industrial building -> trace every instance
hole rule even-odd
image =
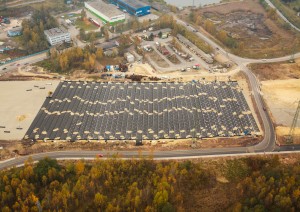
[[[67,140],[71,141],[82,140],[138,140],[200,138],[242,136],[259,133],[259,129],[240,87],[237,82],[208,82],[168,83],[164,82],[152,83],[124,83],[86,82],[64,81],[59,84],[51,98],[47,98],[27,132],[24,139],[43,140]]]
[[[7,36],[11,37],[20,36],[22,33],[22,27],[17,27],[13,28],[9,30],[8,29]]]
[[[63,28],[51,28],[53,29],[45,30],[44,33],[45,35],[47,40],[52,46],[55,45],[60,44],[64,42],[70,42],[71,40],[70,33],[66,30]]]
[[[128,12],[129,14],[134,15],[140,17],[138,16],[143,16],[151,13],[150,11],[151,7],[148,5],[140,1],[136,0],[110,0],[110,3],[117,5],[118,7],[124,11]]]
[[[108,4],[107,4],[100,0],[96,0],[96,1],[87,2],[83,3],[85,4],[85,8],[106,23],[115,24],[113,23],[124,22],[125,20],[125,15],[122,11],[118,10],[115,6]]]

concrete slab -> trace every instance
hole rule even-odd
[[[41,107],[44,101],[47,96],[49,91],[54,92],[56,88],[60,81],[4,81],[0,83],[0,140],[19,140],[23,138],[30,125]],[[44,87],[46,89],[40,89]]]

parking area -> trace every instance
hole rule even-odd
[[[179,70],[186,71],[190,70],[197,65],[197,70],[208,71],[210,67],[210,64],[206,63],[204,60],[189,49],[177,41],[178,45],[180,45],[182,52],[185,52],[186,56],[182,54],[175,49],[174,49],[172,44],[173,36],[169,36],[169,37],[164,39],[155,37],[153,41],[147,41],[143,40],[141,44],[144,48],[150,49],[154,50],[146,53],[150,58],[151,61],[149,61],[156,69],[162,71],[162,72],[166,71],[170,71]],[[141,35],[141,33],[137,35]]]
[[[22,139],[46,98],[49,91],[54,91],[58,85],[59,81],[21,81],[23,82],[15,81],[4,81],[0,83],[0,118],[0,140],[18,140]]]

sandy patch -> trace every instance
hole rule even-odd
[[[260,64],[251,64],[250,67],[253,72],[258,78],[260,80],[276,80],[281,79],[279,80],[288,79],[299,79],[300,77],[300,58],[295,60],[295,63],[288,63],[290,62],[280,63]]]
[[[22,139],[29,127],[42,105],[49,91],[54,91],[58,85],[59,81],[4,81],[0,83],[0,125],[0,140],[17,140]]]
[[[273,116],[273,118],[278,125],[290,126],[292,122],[298,103],[300,99],[300,79],[293,79],[291,80],[284,80],[262,81],[262,90],[264,98]],[[299,122],[297,126],[300,126]]]

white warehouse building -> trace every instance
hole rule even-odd
[[[70,33],[66,30],[62,28],[51,28],[53,29],[45,30],[44,33],[46,36],[47,41],[53,46],[54,45],[60,44],[64,42],[70,42],[71,40]]]
[[[115,5],[109,4],[104,3],[102,0],[97,0],[89,2],[84,2],[85,6],[85,8],[106,23],[108,22],[109,23],[113,25],[114,23],[123,22],[125,21],[125,13],[124,13],[118,9],[117,8]]]

